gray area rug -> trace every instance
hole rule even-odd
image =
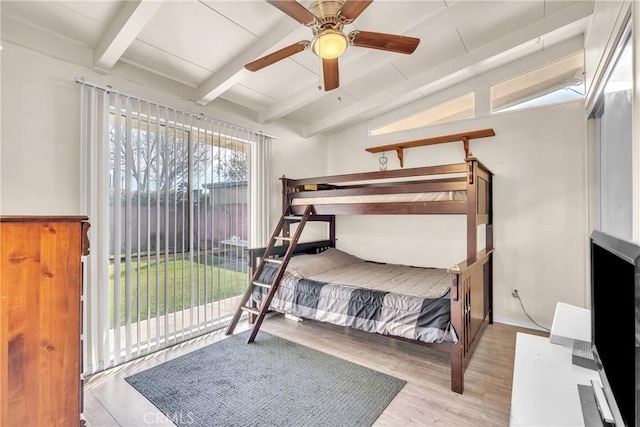
[[[316,426],[340,427],[370,426],[407,382],[402,380],[263,332],[259,333],[254,343],[246,344],[248,330],[128,377],[127,381],[178,426],[291,426],[295,427]]]

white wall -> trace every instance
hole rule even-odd
[[[283,173],[291,176],[324,175],[326,167],[326,145],[322,136],[305,140],[281,124],[260,125],[236,114],[231,104],[220,101],[216,107],[203,107],[153,88],[154,84],[145,84],[144,76],[136,80],[122,78],[115,75],[107,76],[93,72],[89,68],[49,56],[3,40],[1,88],[2,118],[0,180],[0,213],[19,215],[71,215],[80,213],[80,85],[74,81],[81,76],[87,81],[103,85],[110,85],[116,90],[206,115],[274,135],[272,173],[273,203],[271,219],[274,223],[280,215],[280,177]]]
[[[511,288],[518,288],[528,312],[537,322],[547,326],[551,325],[556,304],[560,301],[580,306],[585,306],[587,288],[586,265],[587,238],[586,123],[582,102],[572,102],[558,105],[502,114],[415,131],[396,142],[492,127],[496,133],[495,137],[470,141],[471,151],[494,172],[494,234],[496,251],[494,260],[494,313],[496,320],[510,323],[531,325],[516,299],[511,296]],[[466,224],[462,216],[394,216],[340,217],[337,224],[338,246],[363,258],[423,266],[447,267],[466,258]],[[367,124],[361,124],[335,135],[330,142],[330,174],[378,170],[378,155],[365,152],[364,148],[380,144],[373,137],[369,137]],[[405,168],[462,162],[464,155],[461,142],[405,150]],[[400,168],[394,153],[388,153],[390,170]]]
[[[0,214],[80,214],[80,118],[78,77],[125,92],[255,129],[275,136],[271,174],[272,199],[271,222],[275,223],[280,214],[280,175],[296,178],[362,170],[377,170],[377,156],[364,152],[364,147],[381,143],[369,140],[366,122],[327,138],[302,139],[285,124],[260,125],[249,120],[228,103],[220,102],[215,106],[203,107],[175,95],[175,91],[158,89],[163,86],[141,74],[136,78],[97,74],[88,67],[37,52],[3,39],[2,62],[2,144],[0,150]],[[539,322],[549,326],[557,300],[584,306],[586,228],[584,224],[585,201],[584,158],[585,125],[582,107],[579,102],[433,128],[426,132],[407,133],[405,140],[494,126],[497,137],[471,143],[472,151],[495,172],[495,234],[496,246],[495,269],[495,316],[510,322],[527,322],[516,300],[510,297],[511,288],[517,286],[529,311]],[[339,245],[367,258],[421,265],[449,266],[464,259],[465,227],[461,217],[419,218],[399,217],[376,217],[340,218],[338,225]],[[461,161],[463,149],[454,145],[406,150],[406,167]],[[390,169],[399,166],[393,154],[388,153]],[[551,48],[542,55],[553,53]]]

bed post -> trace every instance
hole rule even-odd
[[[483,311],[483,317],[488,316],[488,323],[493,324],[493,259],[494,238],[493,229],[493,174],[480,162],[476,160],[477,195],[477,224],[485,224],[485,241],[484,250],[488,257],[483,267],[483,282],[484,286],[483,291],[484,302]]]
[[[282,214],[284,215],[289,205],[289,200],[288,196],[289,192],[289,179],[284,175],[280,178],[282,183]],[[285,222],[283,225],[282,235],[286,237],[290,237],[290,226],[289,222]]]
[[[477,256],[477,184],[478,180],[477,175],[477,163],[476,159],[472,157],[466,158],[467,166],[467,251],[467,263],[470,264],[476,260]]]
[[[487,209],[488,219],[486,225],[486,247],[487,251],[488,251],[494,248],[493,223],[493,177],[492,173],[488,173],[487,188]]]
[[[331,215],[329,221],[328,220],[329,232],[329,239],[331,242],[332,247],[336,248],[336,231],[335,224],[336,220],[335,219],[335,215]]]
[[[458,341],[450,345],[450,360],[451,382],[451,390],[458,393],[462,394],[464,389],[464,348],[466,337],[466,333],[463,316],[463,305],[460,299],[463,298],[463,293],[461,277],[459,268],[456,272],[455,267],[450,271],[451,275],[451,322],[454,330],[458,332]]]
[[[492,175],[475,157],[467,157],[467,257],[462,263],[455,265],[449,271],[451,275],[451,323],[458,336],[458,341],[450,347],[451,375],[451,390],[463,394],[464,386],[464,371],[469,357],[477,345],[479,337],[486,324],[493,322],[492,311],[492,263],[493,241],[492,208]],[[478,253],[478,233],[477,228],[479,224],[486,224],[486,247]]]
[[[487,210],[488,218],[486,226],[486,250],[488,254],[494,247],[493,222],[493,174],[487,171],[488,172],[487,189]],[[485,283],[487,298],[487,309],[489,316],[488,323],[493,325],[493,255],[492,253],[485,267]]]

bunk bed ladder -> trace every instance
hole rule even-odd
[[[284,214],[281,217],[272,235],[259,264],[253,273],[251,280],[231,321],[225,333],[227,335],[232,334],[243,312],[246,311],[256,316],[252,331],[248,339],[247,343],[253,342],[268,311],[272,300],[283,276],[289,261],[294,252],[301,234],[308,219],[315,211],[313,205],[308,205],[302,215],[294,215],[290,205],[287,207]],[[259,308],[255,308],[248,305],[255,285],[257,286],[269,289],[267,294]],[[258,280],[263,269],[267,263],[277,264],[279,267],[271,283],[263,283]],[[278,241],[288,246],[284,254],[281,258],[276,258],[272,257],[272,251]],[[285,225],[293,222],[300,223],[291,237],[281,235],[285,229]]]

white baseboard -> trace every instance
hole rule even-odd
[[[494,317],[494,323],[500,323],[513,326],[531,329],[547,332],[549,331],[537,325],[532,322],[516,321],[509,319]]]

